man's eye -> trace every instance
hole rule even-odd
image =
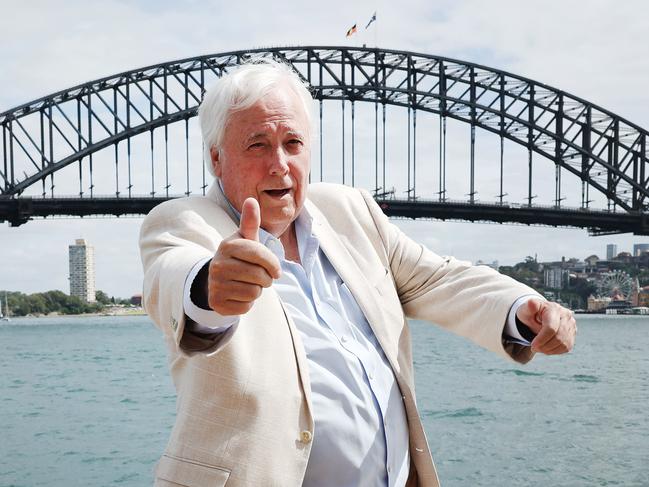
[[[249,145],[249,149],[256,149],[261,148],[265,145],[261,142],[257,142]]]
[[[292,139],[287,142],[291,145],[302,145],[302,141],[299,139]]]

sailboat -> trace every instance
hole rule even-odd
[[[0,303],[0,321],[10,321],[9,315],[9,311],[7,299],[7,294],[5,291],[5,313],[3,316],[1,302]]]

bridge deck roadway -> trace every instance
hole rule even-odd
[[[520,205],[475,203],[451,201],[446,202],[417,200],[376,199],[387,216],[417,219],[461,220],[476,222],[518,223],[532,225],[542,225],[587,228],[593,234],[619,233],[633,233],[637,235],[649,235],[649,213],[615,212],[579,209]],[[142,196],[144,197],[41,198],[24,197],[20,198],[0,198],[0,222],[7,221],[13,226],[20,225],[35,217],[59,216],[136,215],[144,215],[157,205],[173,197],[158,197]]]

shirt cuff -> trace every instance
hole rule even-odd
[[[546,300],[539,295],[533,294],[525,295],[518,298],[513,304],[510,309],[503,333],[504,338],[507,342],[516,343],[527,346],[531,346],[531,341],[524,337],[518,327],[516,317],[517,310],[524,304],[531,299],[540,299],[544,301]]]
[[[183,305],[185,314],[192,322],[187,322],[186,327],[190,332],[208,334],[225,332],[230,328],[238,323],[239,319],[238,315],[228,316],[223,316],[213,310],[203,309],[192,302],[191,297],[191,290],[193,282],[199,272],[207,262],[211,261],[211,257],[207,257],[197,262],[191,270],[185,281],[183,295]]]

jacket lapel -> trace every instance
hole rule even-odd
[[[367,280],[365,275],[325,217],[311,202],[307,201],[306,204],[309,212],[313,218],[313,232],[318,239],[320,246],[339,275],[346,284],[357,302],[375,335],[394,371],[398,374],[400,369],[397,358],[391,351],[386,342],[389,333],[386,329],[387,323],[382,311],[382,304],[379,300],[372,283]]]
[[[311,398],[311,391],[306,354],[297,329],[294,323],[286,309],[279,295],[275,289],[271,287],[265,291],[271,293],[274,298],[278,301],[282,308],[287,326],[291,335],[298,370],[304,393],[310,420],[312,423]],[[232,210],[229,203],[222,190],[216,178],[205,196],[211,199],[229,215],[233,223],[232,234],[238,229],[238,224],[237,217]]]

